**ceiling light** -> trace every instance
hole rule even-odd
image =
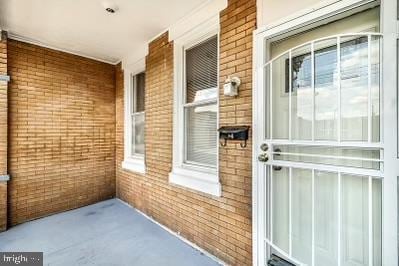
[[[114,3],[107,1],[103,1],[102,4],[105,9],[108,13],[115,13],[118,9],[117,5]]]

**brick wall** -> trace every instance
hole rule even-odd
[[[7,227],[7,181],[2,181],[1,176],[7,175],[7,87],[7,83],[0,81],[0,232],[5,230]],[[7,75],[7,42],[8,41],[4,40],[0,42],[0,75]]]
[[[219,149],[220,178],[222,185],[222,197],[218,198],[170,185],[167,179],[172,166],[173,86],[173,42],[168,43],[168,34],[166,33],[150,43],[146,64],[146,172],[145,176],[120,169],[123,158],[123,75],[119,65],[116,76],[116,177],[117,198],[118,197],[151,216],[156,220],[228,263],[234,265],[250,265],[252,261],[251,202],[251,140],[245,149],[240,148],[239,143],[228,143],[227,147]],[[230,0],[227,9],[221,13],[220,58],[220,78],[221,82],[229,75],[238,75],[242,80],[239,98],[225,98],[222,94],[222,89],[220,85],[220,125],[251,125],[252,117],[251,97],[252,86],[252,32],[256,26],[256,0]]]
[[[112,65],[12,40],[8,40],[8,72],[11,77],[9,85],[9,149],[8,162],[11,179],[9,183],[9,219],[12,225],[54,213],[75,208],[113,197],[115,192],[115,70]]]

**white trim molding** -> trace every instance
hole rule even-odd
[[[122,163],[122,168],[129,171],[136,172],[141,174],[145,174],[145,172],[146,172],[144,159],[132,158],[126,158]]]
[[[214,174],[178,167],[174,167],[172,171],[169,175],[169,182],[173,184],[181,186],[215,196],[220,197],[221,195],[221,185],[218,176]]]
[[[132,118],[131,116],[132,104],[133,83],[132,85],[133,79],[131,78],[135,75],[145,71],[145,60],[144,58],[133,64],[129,65],[130,69],[127,68],[123,70],[124,72],[124,159],[122,163],[122,168],[126,170],[142,174],[145,174],[146,167],[145,166],[145,156],[136,156],[131,154],[132,146]]]
[[[218,165],[215,169],[202,166],[195,166],[184,162],[185,145],[184,106],[183,108],[184,98],[183,80],[184,66],[184,54],[185,48],[192,46],[213,36],[219,34],[219,15],[207,20],[203,21],[201,25],[196,27],[179,38],[174,40],[174,93],[173,136],[173,168],[169,176],[169,183],[185,187],[215,196],[221,197],[221,185],[219,181],[218,170]],[[214,133],[217,134],[216,128]],[[218,104],[218,99],[216,103]]]

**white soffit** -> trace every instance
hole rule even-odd
[[[148,52],[148,42],[149,42],[155,39],[168,30],[169,34],[169,41],[175,40],[185,35],[191,31],[195,30],[198,26],[205,23],[209,23],[213,24],[215,19],[219,17],[219,13],[226,8],[228,4],[227,0],[210,0],[204,1],[201,5],[189,12],[183,17],[176,22],[170,25],[151,38],[142,49],[145,50],[145,56]],[[122,60],[122,67],[129,70],[133,72],[142,65],[142,61],[144,60],[142,55],[143,53],[139,51],[133,51]]]
[[[124,59],[132,64],[146,56],[148,41],[161,32],[180,21],[189,13],[193,17],[185,20],[187,24],[196,23],[187,21],[198,21],[205,14],[199,15],[195,11],[205,13],[210,12],[228,0],[145,0],[106,0],[117,5],[118,9],[116,13],[112,14],[106,12],[102,4],[103,0],[14,0],[0,0],[0,28],[8,31],[10,38],[16,39],[67,52],[115,64]],[[173,34],[178,34],[177,32],[185,31],[184,26],[176,26]]]
[[[215,18],[215,17],[219,17],[219,13],[226,8],[228,4],[227,0],[214,0],[204,5],[188,14],[176,23],[172,25],[169,29],[169,41],[174,40],[184,35],[198,26],[206,22]]]

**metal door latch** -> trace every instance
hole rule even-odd
[[[269,158],[268,159],[268,154],[267,153],[263,153],[258,156],[258,160],[261,162],[267,162]]]
[[[267,143],[263,143],[262,145],[261,143],[260,149],[265,152],[268,151],[269,147]]]

